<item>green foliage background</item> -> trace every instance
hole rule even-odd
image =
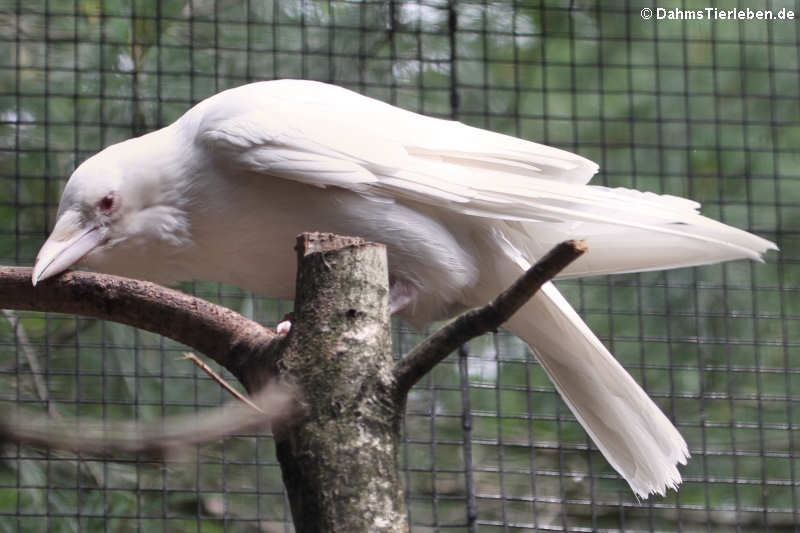
[[[660,273],[589,279],[559,284],[592,327],[680,427],[693,452],[680,493],[639,503],[596,451],[518,340],[502,333],[472,342],[467,372],[460,374],[455,357],[439,367],[415,392],[409,404],[402,457],[413,531],[467,530],[465,438],[470,441],[480,530],[789,531],[798,520],[798,387],[800,383],[800,174],[798,85],[800,62],[796,21],[643,21],[640,2],[448,2],[444,0],[395,1],[121,0],[0,1],[0,263],[30,265],[52,222],[61,187],[75,165],[104,146],[168,124],[194,103],[222,89],[257,80],[290,77],[330,81],[419,112],[446,117],[576,151],[601,164],[596,183],[688,196],[703,203],[703,213],[775,240],[782,249],[761,264],[743,262]],[[0,531],[277,531],[291,528],[270,436],[245,435],[187,452],[162,466],[134,458],[113,462],[6,447],[0,461]],[[199,412],[224,400],[222,392],[178,357],[182,348],[168,340],[116,324],[65,316],[7,312],[0,319],[0,400],[6,410],[25,403],[86,421],[136,418],[153,421],[166,414]],[[195,283],[181,286],[266,323],[275,323],[291,306],[211,284]],[[420,334],[398,323],[394,338],[398,353],[408,349]],[[462,424],[462,386],[467,380],[474,428],[466,436]],[[701,3],[690,0],[666,8],[738,7],[733,2]],[[774,1],[750,9],[797,9],[793,3]],[[450,33],[450,11],[457,16],[456,33]]]

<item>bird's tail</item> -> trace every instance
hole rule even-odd
[[[676,464],[684,464],[689,455],[686,443],[674,426],[597,338],[552,284],[547,284],[507,322],[509,329],[528,343],[567,404],[611,465],[627,480],[636,494],[642,497],[655,493],[662,494],[682,481]],[[760,259],[762,253],[777,247],[767,240],[702,216],[696,211],[700,204],[684,199],[630,190],[584,187],[561,206],[546,204],[544,208],[566,210],[571,223],[547,222],[495,225],[494,242],[503,249],[504,261],[496,262],[494,271],[500,273],[507,285],[528,266],[530,257],[541,257],[558,242],[572,238],[584,238],[590,250],[561,273],[563,277],[618,273],[698,265],[740,258]],[[518,267],[517,272],[505,271],[512,262]]]
[[[637,495],[643,498],[655,493],[663,495],[670,488],[676,488],[682,481],[676,464],[685,464],[689,454],[686,442],[674,426],[637,383],[608,351],[554,286],[549,282],[505,324],[509,329],[528,343],[566,403],[608,461],[626,480]]]

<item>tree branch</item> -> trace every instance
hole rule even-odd
[[[306,409],[304,414],[274,427],[277,451],[297,533],[400,533],[409,531],[397,458],[402,407],[394,401],[393,360],[391,346],[387,255],[384,245],[323,233],[306,233],[297,238],[298,272],[293,323],[280,364],[286,378],[295,384]]]
[[[192,352],[184,352],[182,359],[189,360],[212,379],[233,396],[243,403],[249,406],[256,411],[262,414],[265,413],[253,401],[236,389],[216,372],[205,362]]]
[[[266,376],[254,377],[245,371],[256,363],[271,369],[272,365],[265,365],[264,358],[272,359],[271,352],[282,338],[270,330],[226,308],[189,295],[148,282],[110,275],[79,271],[71,271],[43,281],[34,288],[31,283],[31,268],[2,266],[0,270],[0,308],[67,313],[88,316],[122,323],[166,336],[206,354],[237,376],[249,391],[258,390],[259,386],[270,379]]]
[[[485,306],[466,311],[428,337],[415,347],[395,365],[394,374],[396,380],[398,397],[404,401],[407,394],[413,385],[435,366],[461,345],[478,336],[497,329],[505,322],[537,292],[543,285],[585,252],[587,248],[583,242],[571,240],[559,244],[528,270],[507,289]]]
[[[251,399],[261,412],[256,412],[252,407],[238,402],[218,408],[205,410],[195,415],[181,415],[162,419],[149,424],[130,422],[103,425],[95,423],[43,416],[28,410],[16,410],[15,414],[0,419],[0,444],[15,443],[39,448],[63,450],[95,456],[115,458],[122,454],[143,454],[156,459],[161,459],[185,447],[222,439],[238,432],[261,427],[280,418],[290,416],[294,406],[293,394],[285,384],[271,384]]]

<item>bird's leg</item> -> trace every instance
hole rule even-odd
[[[411,283],[405,280],[391,277],[390,280],[390,313],[394,314],[404,309],[416,299],[417,293],[416,287]]]

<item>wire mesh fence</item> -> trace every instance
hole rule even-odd
[[[600,455],[520,341],[503,332],[479,339],[443,363],[415,389],[409,401],[400,453],[410,520],[413,531],[791,531],[799,524],[797,456],[800,371],[800,111],[800,35],[794,3],[683,2],[660,6],[642,2],[311,1],[203,0],[0,0],[0,264],[30,265],[51,227],[62,184],[78,163],[109,144],[164,126],[199,100],[226,88],[261,79],[304,78],[335,83],[411,110],[460,121],[578,152],[601,164],[595,183],[686,196],[702,202],[704,214],[776,241],[782,250],[762,264],[741,262],[691,269],[560,282],[560,287],[596,333],[678,426],[693,452],[679,492],[639,502]],[[0,452],[0,531],[291,531],[291,520],[270,435],[245,434],[156,463],[143,458],[108,460],[10,446]],[[182,347],[167,339],[118,324],[55,314],[6,311],[0,317],[0,401],[7,412],[22,405],[85,421],[126,419],[157,420],[164,415],[197,412],[224,401],[224,391],[181,358]],[[179,287],[273,325],[292,304],[256,297],[229,286],[194,281]],[[393,336],[397,353],[408,351],[422,333],[398,323]],[[743,10],[743,18],[719,18],[730,9]]]

